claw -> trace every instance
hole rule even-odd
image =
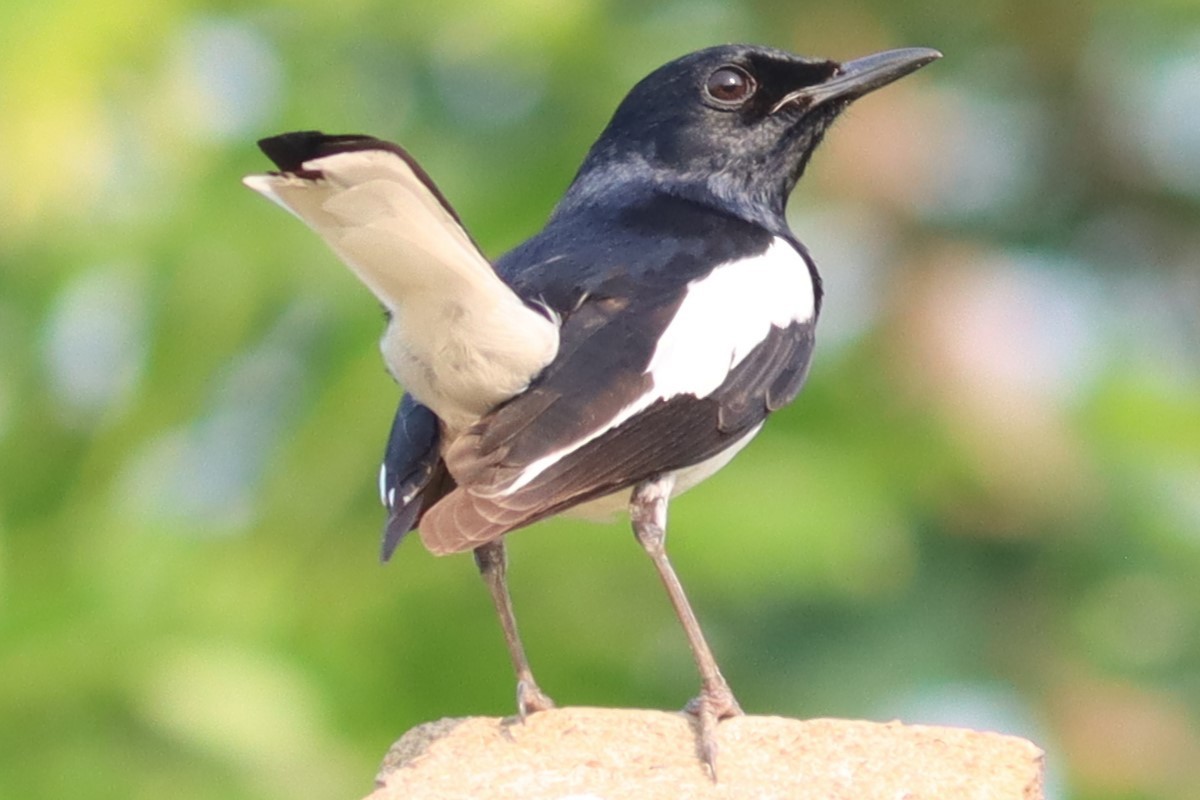
[[[551,709],[555,707],[553,700],[543,693],[536,683],[530,680],[519,680],[517,684],[517,705],[520,718],[523,722],[530,714]]]
[[[744,714],[728,685],[722,680],[719,684],[707,685],[703,687],[701,694],[686,705],[684,711],[697,717],[699,739],[698,744],[699,755],[706,766],[713,783],[717,782],[717,730],[719,721]]]

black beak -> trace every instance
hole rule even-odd
[[[905,48],[886,51],[842,63],[833,76],[819,84],[802,88],[786,95],[772,109],[772,114],[788,105],[797,104],[811,108],[836,99],[852,100],[892,82],[942,57],[939,51],[927,48]]]

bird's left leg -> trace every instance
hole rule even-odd
[[[635,536],[653,561],[686,634],[702,680],[701,694],[687,705],[687,710],[698,717],[700,731],[700,752],[714,779],[716,775],[716,728],[719,720],[743,713],[719,668],[676,574],[667,556],[665,547],[668,500],[674,484],[674,477],[667,475],[644,481],[634,488],[630,503],[631,520]]]
[[[519,714],[522,720],[530,713],[554,708],[554,703],[538,686],[534,678],[518,632],[507,584],[507,557],[503,539],[498,539],[474,549],[475,561],[487,585],[497,612],[517,678],[517,701]]]

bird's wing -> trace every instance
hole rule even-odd
[[[386,562],[408,532],[414,528],[423,511],[454,488],[441,457],[441,432],[438,418],[431,410],[417,402],[411,395],[406,394],[401,400],[393,422],[379,476],[381,501],[388,512],[381,549],[381,559]]]
[[[716,265],[684,284],[637,285],[636,290],[602,286],[565,319],[559,356],[526,391],[489,414],[445,450],[446,464],[459,486],[426,511],[419,528],[426,547],[439,554],[474,548],[508,531],[662,473],[701,463],[741,440],[798,390],[812,353],[817,290],[805,256],[786,240],[768,238],[761,251]]]
[[[526,303],[505,284],[465,230],[453,209],[421,167],[400,146],[369,137],[304,131],[263,139],[259,144],[280,172],[246,177],[245,184],[288,210],[312,228],[374,293],[394,319],[382,347],[393,375],[445,419],[459,412],[469,420],[522,389],[553,357],[558,345],[557,321]],[[459,383],[426,385],[427,376],[436,375],[435,366],[445,374],[455,373]]]

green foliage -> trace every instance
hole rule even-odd
[[[732,684],[749,712],[950,721],[1029,735],[1048,749],[1058,797],[1190,797],[1200,782],[1200,280],[1200,64],[1194,3],[807,3],[447,2],[403,10],[393,3],[93,3],[53,0],[0,6],[0,151],[5,155],[0,215],[0,797],[346,798],[363,794],[388,743],[413,724],[443,716],[512,713],[513,686],[500,635],[470,558],[432,559],[413,538],[381,568],[375,471],[399,391],[384,374],[374,344],[382,323],[373,300],[307,231],[238,185],[241,176],[267,166],[252,141],[289,128],[368,132],[405,143],[437,180],[488,252],[497,254],[537,229],[623,92],[650,69],[688,49],[742,39],[839,59],[904,44],[941,47],[945,60],[863,102],[834,130],[794,199],[794,227],[822,263],[828,294],[817,361],[807,389],[732,466],[673,506],[670,549]],[[681,706],[697,686],[681,632],[628,527],[553,520],[511,538],[516,611],[543,688],[565,704]]]

